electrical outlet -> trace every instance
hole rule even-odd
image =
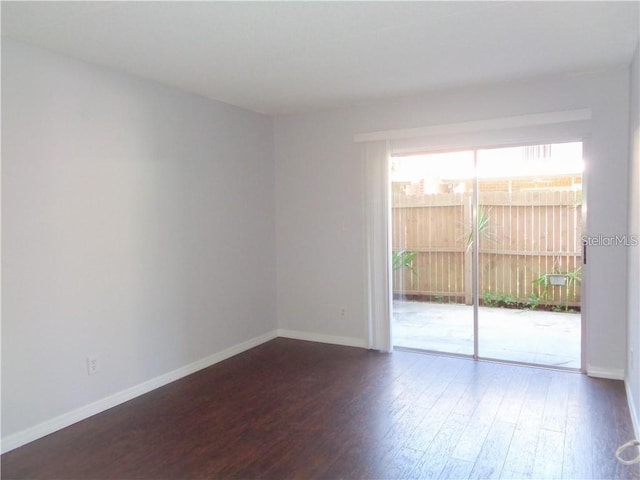
[[[91,355],[87,356],[87,369],[88,375],[92,375],[98,373],[100,368],[99,361],[98,357],[95,355]]]
[[[340,316],[341,318],[345,318],[346,316],[346,308],[344,307],[343,306],[340,310]]]

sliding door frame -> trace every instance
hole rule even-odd
[[[480,356],[479,335],[479,260],[478,227],[477,222],[479,198],[478,165],[478,151],[514,147],[524,147],[545,144],[554,144],[574,142],[581,142],[584,166],[582,174],[581,219],[581,228],[582,236],[586,235],[587,229],[587,191],[589,136],[557,136],[549,135],[541,138],[531,139],[527,141],[513,141],[499,142],[493,145],[471,146],[463,146],[456,148],[438,149],[420,148],[414,152],[404,151],[399,155],[394,155],[392,149],[388,151],[389,158],[396,156],[406,156],[467,151],[473,151],[473,186],[471,211],[472,223],[472,283],[473,317],[473,355],[445,352],[433,352],[482,360],[545,368],[575,371],[577,369],[556,367],[541,364],[486,357]],[[582,259],[580,325],[580,366],[578,370],[582,373],[586,373],[587,325],[586,319],[588,298],[586,286],[588,282],[588,270],[586,260],[586,246],[583,245]],[[389,230],[386,238],[391,238],[392,222],[390,216],[390,200],[388,200],[388,219],[386,223]],[[392,242],[388,241],[387,261],[390,262]],[[389,326],[391,348],[393,349],[392,325]],[[392,315],[388,314],[389,322],[392,323]],[[392,289],[391,285],[389,295],[384,295],[390,297]],[[388,195],[389,187],[385,193]]]

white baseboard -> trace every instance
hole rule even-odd
[[[591,377],[601,378],[606,379],[621,380],[625,380],[625,373],[624,369],[606,369],[595,367],[587,366],[587,375]]]
[[[640,439],[640,424],[638,414],[639,412],[635,409],[634,399],[632,395],[628,381],[625,380],[625,388],[628,402],[629,410],[635,435],[635,439]]]
[[[34,426],[2,438],[1,452],[5,453],[33,441],[118,405],[179,379],[215,364],[278,337],[276,331],[272,331],[228,348],[190,364],[154,378],[54,418]]]
[[[277,333],[279,337],[316,342],[363,348],[367,348],[367,345],[364,339],[349,337],[345,337],[321,334],[283,329],[279,329]]]

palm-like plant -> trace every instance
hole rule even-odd
[[[478,207],[477,214],[477,226],[478,238],[483,238],[494,241],[496,240],[496,235],[490,231],[490,208],[486,209],[482,207]],[[471,225],[469,229],[469,232],[466,237],[466,247],[467,251],[472,248],[473,242],[473,226]]]
[[[411,274],[418,275],[413,265],[413,260],[417,257],[417,252],[414,252],[403,250],[392,253],[392,262],[393,272],[402,268],[407,268],[413,273]]]

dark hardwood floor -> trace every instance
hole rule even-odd
[[[468,478],[640,478],[640,467],[620,465],[613,456],[618,446],[634,437],[622,381],[593,379],[579,374],[398,351],[388,355],[359,349],[283,339],[277,339],[1,456],[2,478],[109,479],[323,478],[330,479],[373,478],[395,479]]]

